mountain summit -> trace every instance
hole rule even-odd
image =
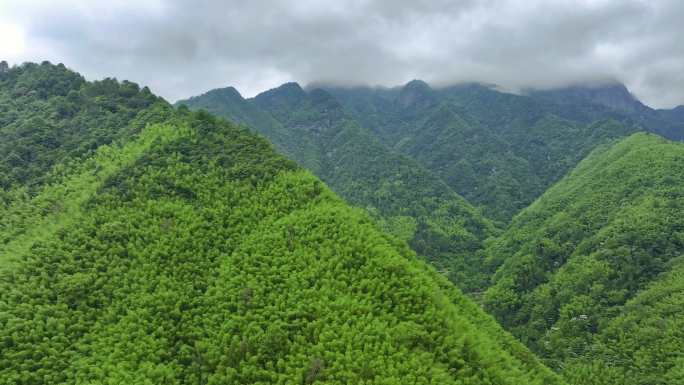
[[[297,82],[289,82],[278,87],[264,92],[258,95],[254,98],[254,102],[259,106],[263,108],[274,108],[276,109],[290,106],[306,98],[307,94]]]
[[[621,83],[608,83],[610,84],[586,85],[577,85],[556,89],[541,91],[534,91],[530,93],[533,96],[541,97],[549,99],[561,104],[593,104],[602,106],[619,111],[630,113],[641,113],[649,109],[635,97],[631,94],[625,85]]]
[[[397,99],[397,103],[404,108],[424,108],[432,106],[436,103],[436,97],[432,88],[425,82],[421,80],[412,80],[402,87]]]

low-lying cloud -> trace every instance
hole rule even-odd
[[[0,57],[13,62],[49,60],[66,64],[90,78],[111,76],[143,83],[171,101],[231,84],[248,96],[286,81],[334,83],[340,85],[397,85],[417,77],[437,86],[472,80],[493,83],[509,89],[557,87],[574,83],[614,79],[624,82],[637,96],[652,106],[669,107],[684,103],[684,26],[684,1],[598,0],[570,1],[515,0],[452,1],[442,0],[260,1],[207,1],[161,0],[92,2],[75,0],[62,2],[21,0],[0,2]]]

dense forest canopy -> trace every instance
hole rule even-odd
[[[542,356],[554,367],[562,368],[578,360],[585,369],[591,362],[606,371],[602,377],[597,376],[592,383],[601,384],[610,377],[623,384],[676,383],[675,378],[681,379],[680,361],[683,343],[680,325],[684,309],[681,285],[674,282],[681,277],[681,256],[684,250],[684,144],[671,142],[651,134],[638,133],[612,146],[598,148],[572,172],[516,217],[507,231],[488,245],[487,254],[489,266],[500,266],[492,278],[493,285],[484,296],[486,308],[505,326]]]
[[[0,379],[13,384],[109,383],[176,384],[274,383],[483,384],[559,384],[564,383],[461,292],[416,257],[403,240],[383,233],[364,211],[350,208],[318,179],[275,152],[264,138],[206,113],[174,108],[144,91],[95,93],[84,92],[97,85],[60,66],[47,63],[11,68],[7,74],[34,85],[25,97],[44,108],[14,112],[25,120],[39,117],[67,132],[78,128],[91,143],[86,150],[61,135],[32,174],[12,177],[4,190],[2,238],[0,280]],[[89,124],[75,125],[71,116],[54,115],[51,106],[60,100],[67,84],[82,96],[85,110],[107,106],[106,111],[83,113]],[[20,129],[18,119],[8,119],[1,132],[9,137]],[[104,83],[109,90],[138,89],[136,85],[109,80]],[[36,133],[52,132],[37,125]],[[60,86],[43,90],[45,84]]]
[[[159,100],[146,88],[141,89],[137,84],[125,81],[121,82],[109,78],[101,81],[87,82],[78,74],[69,70],[63,65],[52,65],[48,61],[41,64],[28,63],[0,73],[0,160],[0,187],[5,190],[15,186],[23,186],[31,190],[39,188],[53,167],[71,157],[88,156],[100,146],[131,135],[140,130],[142,126],[128,124],[142,111]]]
[[[481,84],[467,84],[435,89],[421,81],[414,80],[402,87],[388,89],[324,87],[333,95],[359,120],[391,148],[414,159],[438,176],[453,189],[473,204],[482,208],[486,216],[505,224],[520,210],[528,205],[574,166],[596,146],[615,138],[623,137],[637,130],[632,121],[607,112],[593,115],[583,109],[577,114],[566,114],[569,108],[544,99],[501,92]]]

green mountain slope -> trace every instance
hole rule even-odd
[[[532,122],[512,122],[505,134],[487,129],[472,120],[468,121],[460,117],[457,108],[446,105],[430,115],[427,121],[421,126],[419,135],[403,141],[399,146],[400,150],[410,155],[428,168],[435,171],[443,180],[457,191],[463,191],[465,198],[486,208],[485,213],[493,218],[505,221],[545,191],[551,183],[559,179],[585,156],[593,147],[609,138],[616,137],[629,131],[615,121],[598,122],[590,125],[580,125],[549,115]]]
[[[48,172],[53,166],[70,158],[88,156],[100,146],[137,133],[145,124],[132,124],[139,112],[158,102],[158,98],[150,93],[147,88],[140,89],[137,84],[109,79],[88,83],[78,74],[68,70],[62,65],[52,65],[48,61],[41,64],[27,63],[0,73],[0,176],[0,189],[7,191],[14,187],[25,187],[30,191],[40,187],[46,180]]]
[[[311,170],[335,191],[353,205],[364,208],[371,213],[385,230],[407,241],[420,254],[425,256],[450,275],[451,279],[463,288],[470,290],[482,287],[484,279],[477,266],[481,263],[480,249],[483,240],[494,232],[493,225],[474,208],[439,179],[410,158],[388,150],[376,137],[348,115],[339,102],[326,92],[318,89],[306,92],[295,83],[289,83],[248,100],[216,96],[229,94],[235,96],[231,89],[217,90],[178,103],[194,109],[202,108],[218,115],[243,121],[265,136],[286,154],[290,154],[299,164]],[[263,116],[271,116],[277,123],[269,123]]]
[[[145,145],[144,139],[138,147],[133,143],[122,153],[113,153],[108,146],[140,132],[146,124],[162,120],[171,113],[166,102],[151,94],[148,89],[126,81],[120,83],[113,78],[87,83],[83,77],[63,66],[44,62],[40,64],[28,63],[0,72],[0,184],[0,269],[10,265],[18,253],[29,248],[38,239],[55,231],[78,211],[78,206],[95,192],[96,184],[134,157]],[[76,189],[70,188],[64,183],[80,187]]]
[[[506,232],[487,246],[489,266],[500,266],[493,278],[493,285],[484,296],[486,307],[502,324],[558,368],[577,358],[603,361],[607,366],[625,369],[630,381],[620,383],[653,383],[645,380],[674,371],[684,344],[677,329],[665,329],[652,334],[654,324],[664,328],[675,327],[684,310],[678,297],[678,286],[667,284],[681,276],[679,257],[684,251],[684,146],[649,134],[635,134],[614,145],[596,150],[571,173],[515,218]],[[655,313],[644,313],[650,306]]]
[[[81,206],[94,196],[105,180],[134,162],[154,141],[174,139],[181,130],[169,130],[166,126],[156,125],[145,130],[135,140],[128,142],[120,148],[113,148],[107,145],[100,146],[93,156],[82,162],[73,161],[66,164],[60,164],[58,169],[63,172],[60,181],[46,186],[34,197],[21,195],[8,202],[1,212],[0,225],[0,269],[13,266],[15,257],[25,254],[36,242],[52,236],[67,224],[80,216]],[[55,178],[54,172],[50,175]]]
[[[178,102],[177,105],[185,105],[192,109],[203,109],[217,116],[221,116],[229,119],[233,122],[257,129],[259,133],[267,137],[282,154],[286,155],[292,159],[296,159],[301,165],[315,173],[319,172],[321,168],[319,147],[315,140],[307,135],[294,135],[267,111],[262,110],[251,100],[244,99],[235,88],[228,87],[209,91],[202,95]]]
[[[393,89],[347,88],[324,87],[342,102],[354,117],[365,124],[388,146],[414,159],[445,181],[451,188],[470,202],[481,207],[487,217],[507,223],[514,214],[528,205],[572,168],[596,146],[611,139],[627,136],[637,129],[629,125],[611,121],[608,113],[579,118],[565,114],[567,107],[526,96],[503,93],[481,85],[470,84],[432,90],[425,82],[414,80],[402,87]]]
[[[684,264],[679,256],[672,264],[672,269],[640,292],[623,307],[617,316],[609,321],[594,341],[589,356],[569,361],[564,372],[572,383],[597,385],[612,384],[684,384],[684,351],[682,344],[684,337]]]
[[[26,203],[41,205],[50,194],[67,209],[54,211],[56,231],[33,232],[47,220],[39,210],[26,212],[24,238],[37,234],[30,247],[14,249],[15,265],[0,272],[0,379],[13,384],[109,383],[174,384],[276,383],[481,384],[559,384],[560,380],[479,308],[394,238],[383,234],[364,212],[348,207],[319,180],[273,151],[268,142],[240,128],[202,112],[176,111],[162,103],[144,112],[153,122],[128,138],[101,148],[80,164],[56,164],[50,177]]]

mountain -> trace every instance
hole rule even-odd
[[[202,112],[191,112],[157,99],[120,126],[84,126],[86,141],[93,132],[117,139],[86,152],[68,142],[56,142],[54,153],[64,154],[66,161],[54,158],[39,186],[31,180],[12,180],[12,189],[29,183],[35,189],[15,206],[11,194],[0,216],[22,222],[26,231],[8,236],[14,226],[0,226],[5,245],[0,251],[0,379],[13,384],[109,383],[210,384],[241,383],[321,383],[562,384],[561,380],[443,277],[419,259],[402,242],[383,233],[363,211],[348,206],[315,177],[275,152],[266,141],[245,129]],[[47,101],[47,108],[21,112],[5,109],[2,119],[18,126],[23,119],[44,118],[59,127],[70,127],[69,117],[54,117],[48,104],[61,95],[44,86],[78,78],[71,86],[86,89],[94,85],[71,71],[46,63],[39,67],[29,64],[7,70],[11,77],[19,74],[34,84],[29,90]],[[107,102],[106,97],[82,95],[84,104]],[[117,99],[122,103],[135,101],[137,93]],[[26,149],[38,152],[42,143],[32,143]]]
[[[82,76],[68,70],[62,65],[53,65],[48,62],[40,64],[31,63],[0,72],[0,137],[0,188],[5,191],[13,186],[24,186],[30,190],[40,187],[52,167],[70,156],[87,156],[100,146],[139,132],[141,125],[130,124],[138,114],[159,100],[146,88],[140,89],[136,84],[129,82],[120,83],[111,78],[87,83]]]
[[[350,116],[337,99],[324,90],[314,89],[307,92],[295,83],[290,83],[263,93],[250,100],[240,100],[236,104],[223,99],[222,104],[214,103],[214,95],[224,92],[218,89],[176,104],[204,110],[233,120],[235,110],[247,103],[250,109],[259,109],[259,115],[269,115],[278,123],[274,125],[262,125],[255,119],[250,119],[253,129],[269,138],[282,153],[289,154],[301,165],[311,170],[349,203],[365,209],[373,215],[383,229],[409,242],[413,249],[433,262],[463,289],[475,290],[484,286],[484,278],[480,272],[482,241],[497,230],[481,213],[452,190],[441,180],[412,159],[390,150],[371,132]],[[420,105],[420,95],[429,91],[416,82],[415,96],[405,96]]]
[[[586,85],[587,86],[578,85],[548,90],[532,91],[531,95],[537,97],[548,99],[562,105],[575,104],[591,104],[603,106],[613,110],[623,111],[627,113],[639,114],[647,111],[650,109],[642,103],[630,93],[626,86],[620,83],[606,83],[608,84]]]
[[[549,90],[534,90],[527,92],[531,97],[543,101],[551,101],[567,109],[561,115],[567,118],[582,120],[594,120],[598,116],[609,117],[624,122],[637,125],[648,131],[658,134],[667,138],[680,141],[684,140],[684,116],[677,109],[669,110],[656,110],[645,105],[635,98],[622,83],[607,83],[594,85],[577,85]]]
[[[482,84],[464,84],[429,91],[423,82],[421,94],[411,90],[417,88],[415,81],[397,89],[348,88],[330,87],[324,88],[341,101],[354,117],[365,124],[389,147],[415,160],[438,176],[468,201],[481,208],[486,216],[505,224],[516,213],[528,205],[574,166],[596,146],[612,139],[626,136],[639,128],[610,119],[610,115],[598,115],[581,120],[566,113],[567,107],[527,96],[504,93]],[[422,101],[409,108],[400,103],[401,96],[407,93]]]
[[[676,280],[681,278],[684,247],[684,144],[669,141],[653,134],[637,133],[610,146],[603,146],[595,150],[570,173],[514,218],[509,227],[500,237],[489,242],[486,253],[490,267],[498,267],[484,296],[485,308],[505,326],[555,368],[581,368],[582,384],[605,384],[609,383],[632,384],[658,383],[674,384],[681,380],[681,348],[684,344],[679,326],[684,311],[681,286]]]
[[[414,80],[409,82],[402,88],[397,97],[396,102],[400,108],[407,109],[421,109],[428,108],[438,103],[438,98],[430,86],[422,80]]]
[[[684,121],[684,106],[681,105],[669,110],[667,109],[661,109],[657,112],[666,119],[670,121],[676,122],[680,122]]]
[[[191,108],[196,109],[200,107],[215,115],[229,118],[233,122],[250,127],[258,127],[260,133],[268,138],[281,153],[299,161],[304,167],[316,173],[320,170],[319,150],[317,144],[306,136],[294,136],[277,120],[270,113],[259,108],[253,101],[244,99],[233,86],[220,89],[216,89],[195,97],[177,103],[177,105],[183,104]]]
[[[137,134],[148,124],[164,119],[165,102],[151,93],[146,87],[140,88],[137,84],[125,81],[121,83],[111,78],[87,83],[83,77],[61,65],[44,62],[40,64],[30,63],[0,71],[0,269],[11,262],[4,259],[31,247],[31,243],[25,241],[49,232],[58,224],[52,222],[49,214],[60,209],[71,209],[66,204],[83,200],[87,197],[53,187],[49,192],[43,188],[62,178],[68,169],[76,167],[86,159],[95,155],[98,149]],[[67,202],[64,197],[68,192],[74,199]],[[30,226],[36,219],[40,220],[41,226]],[[41,191],[41,197],[33,199]]]

